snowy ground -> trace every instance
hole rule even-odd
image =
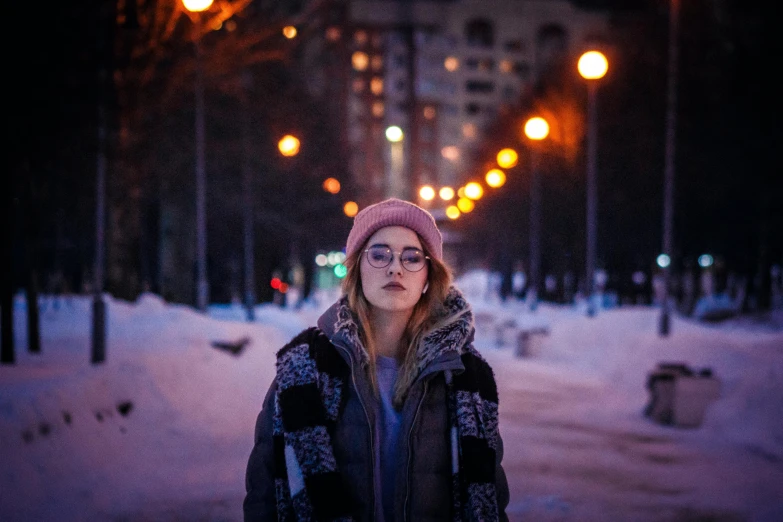
[[[511,487],[510,520],[620,521],[781,521],[783,513],[783,330],[743,319],[711,327],[676,318],[669,338],[656,335],[657,308],[633,307],[605,310],[588,319],[579,307],[542,306],[533,314],[518,303],[503,304],[472,291],[469,279],[461,281],[471,297],[477,320],[477,346],[495,368],[500,390],[500,428],[505,444],[504,464]],[[274,352],[294,334],[312,324],[329,299],[297,312],[268,305],[258,307],[256,323],[244,322],[241,308],[214,305],[207,316],[147,294],[134,303],[109,299],[108,362],[97,366],[89,365],[89,299],[77,296],[59,304],[47,299],[41,315],[43,353],[27,354],[24,300],[18,299],[15,320],[17,365],[0,367],[0,520],[7,521],[237,521],[241,519],[245,464],[252,445],[253,424],[273,374]],[[641,414],[650,397],[645,385],[648,373],[661,361],[681,361],[696,369],[709,368],[720,381],[720,397],[709,405],[701,427],[687,428],[660,425]],[[518,325],[548,328],[523,359],[515,355],[515,331],[499,327],[511,319]],[[238,356],[212,346],[211,341],[235,341],[245,337],[251,340]]]

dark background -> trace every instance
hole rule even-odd
[[[184,44],[166,43],[164,56],[156,58],[154,79],[141,88],[117,87],[115,72],[140,69],[121,44],[136,38],[133,19],[118,23],[117,3],[97,0],[68,5],[15,5],[7,50],[7,149],[10,160],[3,192],[6,224],[3,239],[6,286],[16,290],[36,282],[41,289],[83,291],[91,279],[95,240],[95,180],[98,146],[98,107],[105,106],[108,138],[107,292],[130,299],[143,290],[161,291],[156,246],[161,240],[161,198],[184,210],[173,217],[186,221],[192,197],[192,92],[185,89],[191,50]],[[783,260],[783,186],[780,163],[779,85],[775,68],[780,62],[779,16],[773,3],[691,0],[682,2],[675,171],[675,271],[693,266],[702,252],[716,256],[716,271],[744,276],[763,304],[768,303],[769,268]],[[294,52],[285,60],[250,64],[254,79],[249,99],[239,97],[231,70],[208,90],[207,141],[209,271],[214,301],[227,301],[241,284],[241,115],[248,110],[253,132],[252,169],[263,174],[255,180],[258,298],[272,299],[267,282],[273,271],[287,267],[292,256],[310,261],[316,249],[340,248],[351,223],[341,212],[341,203],[353,190],[343,174],[345,162],[333,116],[305,92]],[[612,10],[612,29],[604,43],[611,69],[599,91],[599,266],[622,278],[639,269],[651,274],[662,243],[662,225],[668,2],[639,0],[634,2],[577,2],[581,7]],[[578,150],[571,158],[551,151],[546,153],[543,272],[577,271],[584,266],[584,160]],[[525,256],[526,238],[508,231],[527,227],[527,186],[509,180],[509,190],[491,195],[468,219],[454,225],[466,234],[468,250],[496,269],[506,270],[515,259]],[[584,106],[584,87],[566,65],[544,78],[522,108],[552,107],[564,99]],[[276,135],[295,129],[307,145],[293,162],[283,162],[276,152]],[[259,28],[269,21],[267,8],[284,15],[296,11],[300,3],[258,2],[244,16]],[[318,181],[332,173],[345,182],[339,201],[323,192]],[[182,271],[192,271],[191,238],[182,237]],[[193,302],[185,289],[166,297],[174,301]],[[508,122],[522,114],[505,115]]]

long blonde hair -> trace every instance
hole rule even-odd
[[[402,363],[395,386],[393,402],[396,408],[400,408],[418,372],[416,361],[416,352],[419,344],[428,331],[444,314],[444,303],[452,283],[452,273],[447,265],[433,256],[420,236],[417,234],[425,255],[430,256],[427,277],[428,288],[414,307],[405,329],[402,340],[405,347]],[[378,392],[376,373],[377,351],[373,341],[371,306],[364,294],[361,281],[360,262],[366,246],[364,245],[345,260],[348,271],[342,285],[343,291],[348,299],[348,305],[357,317],[360,338],[369,355],[369,366],[368,370],[373,389]]]

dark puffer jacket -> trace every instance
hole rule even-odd
[[[474,335],[473,318],[470,308],[456,289],[452,289],[450,297],[455,297],[450,315],[440,322],[433,335],[427,335],[418,350],[419,373],[403,405],[400,444],[401,461],[397,471],[395,494],[395,522],[448,522],[452,521],[452,470],[447,401],[446,372],[453,372],[456,376],[465,369],[459,356],[470,344]],[[374,434],[377,406],[366,371],[367,355],[358,338],[356,325],[343,298],[320,317],[318,327],[329,339],[331,344],[350,366],[351,372],[345,405],[336,425],[332,440],[337,467],[356,504],[352,510],[362,522],[373,521],[382,493],[374,490],[375,445]],[[246,481],[247,494],[244,503],[244,521],[273,522],[277,520],[274,476],[275,457],[272,439],[276,380],[268,392],[256,424],[255,443],[248,462]],[[506,522],[505,511],[509,498],[507,481],[501,463],[503,452],[502,440],[497,440],[496,485],[499,519]]]

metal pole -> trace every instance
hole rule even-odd
[[[538,293],[540,286],[540,275],[541,253],[540,243],[541,223],[541,178],[539,166],[539,153],[534,145],[531,151],[531,198],[530,221],[530,306],[531,310],[536,310],[538,303]]]
[[[209,289],[207,277],[207,242],[206,219],[206,181],[204,147],[205,136],[204,111],[204,86],[202,57],[200,41],[200,16],[196,24],[196,35],[194,39],[196,67],[195,100],[195,155],[196,195],[196,224],[197,228],[196,247],[197,269],[197,308],[201,311],[206,311],[209,298]]]
[[[253,202],[252,197],[252,177],[250,161],[250,136],[251,124],[249,107],[245,107],[243,125],[243,174],[244,218],[244,298],[248,322],[254,321],[254,309],[256,300],[254,290],[255,285],[254,270]],[[244,74],[245,88],[249,91],[249,84],[252,80],[249,73]],[[248,99],[246,96],[245,103]]]
[[[596,313],[594,301],[594,282],[597,246],[597,197],[596,168],[596,111],[596,84],[595,80],[589,80],[587,84],[588,91],[587,124],[587,214],[586,218],[587,226],[587,239],[585,285],[586,295],[588,300],[587,315],[591,317]]]
[[[664,178],[663,240],[663,253],[669,256],[670,263],[663,269],[664,280],[663,297],[659,327],[659,336],[668,336],[670,332],[670,313],[669,292],[673,251],[673,212],[675,141],[677,93],[677,74],[678,48],[677,43],[680,5],[678,0],[670,0],[668,47],[668,68],[667,91]]]
[[[106,307],[103,298],[105,251],[105,205],[106,179],[106,140],[107,136],[106,123],[105,92],[106,71],[102,67],[99,73],[98,139],[96,173],[96,225],[95,264],[93,278],[92,326],[91,337],[91,364],[98,364],[104,362],[106,357]]]

